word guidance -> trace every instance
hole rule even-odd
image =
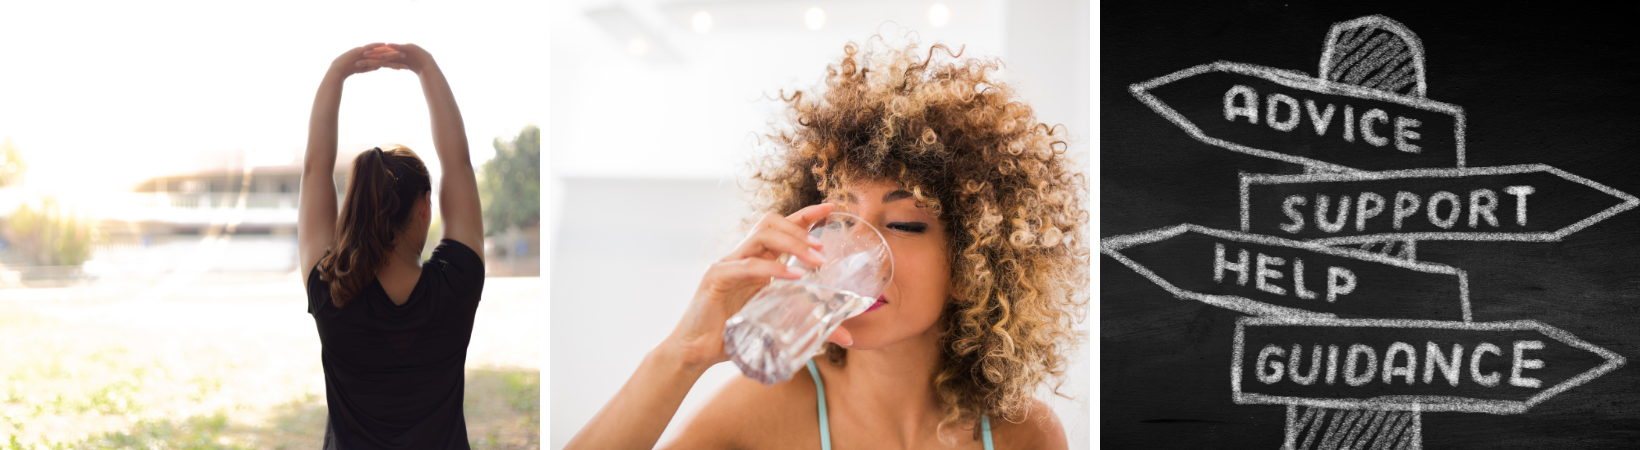
[[[1240,404],[1289,404],[1337,408],[1420,411],[1455,411],[1518,414],[1555,395],[1624,365],[1625,358],[1586,342],[1562,330],[1531,320],[1483,323],[1379,319],[1245,318],[1238,319],[1232,365],[1232,383],[1235,401]]]
[[[1279,317],[1363,317],[1456,320],[1470,320],[1466,273],[1450,266],[1407,261],[1363,251],[1186,224],[1137,234],[1106,238],[1101,243],[1102,251],[1180,298],[1195,300],[1249,314]]]
[[[1543,164],[1478,168],[1405,170],[1369,173],[1284,175],[1243,174],[1241,178],[1242,230],[1327,244],[1360,243],[1394,239],[1408,240],[1557,241],[1574,232],[1640,204],[1639,198]],[[1602,201],[1581,200],[1591,198],[1606,199]]]
[[[1464,112],[1457,106],[1425,99],[1318,79],[1302,73],[1247,64],[1220,62],[1194,67],[1129,87],[1137,98],[1200,141],[1234,151],[1336,171],[1366,170],[1370,171],[1435,167],[1464,167]]]

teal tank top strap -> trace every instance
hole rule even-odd
[[[983,436],[984,450],[994,450],[991,435],[991,429],[989,423],[988,416],[982,415],[982,419],[981,423]]]
[[[831,450],[828,416],[823,385],[820,376],[812,359],[807,362],[807,368],[816,385],[820,433],[822,450]],[[990,450],[989,440],[987,435],[987,450]]]
[[[816,385],[820,433],[822,450],[831,450],[828,414],[825,399],[825,395],[822,380],[812,359],[806,363],[808,370]],[[981,422],[984,450],[994,450],[988,416],[982,415]]]

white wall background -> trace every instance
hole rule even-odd
[[[1086,170],[1089,145],[1089,4],[1070,0],[820,1],[624,1],[556,1],[551,12],[552,51],[549,144],[550,359],[547,421],[551,448],[561,448],[621,386],[644,355],[672,329],[709,262],[718,258],[739,239],[735,225],[750,212],[738,186],[756,134],[766,131],[782,105],[762,99],[780,89],[813,87],[847,41],[863,41],[890,21],[919,33],[923,45],[939,42],[967,46],[966,54],[1002,57],[1006,75],[1043,122],[1066,124],[1072,141],[1070,149]],[[1071,362],[1063,392],[1073,399],[1040,394],[1056,409],[1074,449],[1090,447],[1090,347],[1085,338]],[[690,415],[720,386],[740,373],[732,364],[721,364],[707,373],[684,401],[678,417]],[[812,6],[825,10],[827,22],[816,31],[805,27],[804,11]],[[950,10],[949,22],[936,28],[928,20],[928,9],[939,2]],[[713,27],[704,34],[691,29],[696,10],[713,15]]]

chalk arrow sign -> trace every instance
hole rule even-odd
[[[1242,317],[1237,321],[1231,375],[1234,401],[1239,404],[1282,404],[1344,409],[1471,412],[1501,414],[1518,414],[1560,393],[1590,381],[1625,364],[1625,358],[1554,327],[1530,320],[1480,323],[1445,321]]]
[[[1446,265],[1401,260],[1354,249],[1330,247],[1313,243],[1185,224],[1136,234],[1103,238],[1101,251],[1178,297],[1253,315],[1279,317],[1363,317],[1454,320],[1471,320],[1466,272]]]
[[[1241,174],[1241,231],[1299,239],[1330,245],[1396,240],[1555,241],[1640,204],[1637,197],[1546,165],[1520,165],[1453,169],[1421,169],[1341,174],[1275,175]]]
[[[1219,62],[1194,67],[1130,86],[1130,91],[1144,103],[1199,141],[1237,152],[1336,171],[1375,170],[1465,167],[1464,110],[1454,105],[1316,78],[1300,72],[1239,63]]]

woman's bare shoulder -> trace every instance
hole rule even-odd
[[[1017,423],[993,417],[991,421],[994,445],[1000,449],[1026,448],[1037,449],[1067,449],[1068,445],[1066,433],[1057,415],[1045,402],[1032,398],[1022,421]]]
[[[684,418],[683,428],[671,442],[662,443],[661,448],[685,449],[696,448],[777,448],[788,447],[798,442],[819,442],[818,419],[814,384],[806,369],[795,374],[791,380],[768,386],[742,376],[735,376],[715,392],[703,407],[691,417]]]

